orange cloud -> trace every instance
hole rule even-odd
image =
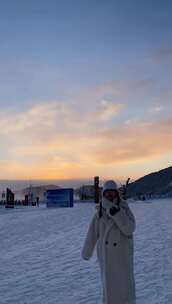
[[[131,124],[131,123],[120,128],[111,128],[99,133],[99,135],[102,139],[102,145],[96,147],[93,158],[95,162],[102,163],[111,164],[142,160],[153,159],[157,159],[172,150],[172,120],[162,120],[158,122]]]
[[[156,161],[165,154],[170,152],[172,148],[172,142],[171,138],[172,130],[172,120],[166,120],[145,123],[129,120],[127,124],[123,124],[113,127],[108,127],[108,123],[113,118],[114,125],[116,115],[120,115],[122,110],[127,110],[122,104],[103,99],[108,91],[108,86],[102,89],[99,89],[97,95],[94,92],[95,102],[91,98],[92,106],[85,111],[81,111],[78,107],[78,102],[63,103],[55,101],[49,103],[37,104],[25,111],[18,113],[14,113],[10,112],[6,115],[0,114],[0,134],[1,144],[6,152],[6,160],[1,162],[1,167],[0,178],[86,178],[95,174],[99,174],[103,176],[110,176],[118,167],[118,173],[123,168],[137,162],[137,166],[151,160]]]

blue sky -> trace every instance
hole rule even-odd
[[[172,131],[170,113],[171,109],[172,55],[172,21],[171,17],[172,7],[171,1],[60,1],[16,1],[1,2],[0,17],[0,83],[1,129],[0,133],[1,145],[0,160],[3,168],[0,178],[53,178],[90,177],[96,172],[105,177],[111,177],[115,168],[118,168],[117,178],[121,179],[126,175],[130,175],[134,178],[154,170],[170,165],[171,161],[171,145],[162,151],[161,144],[157,139],[169,140],[168,130]],[[136,135],[133,130],[140,130],[141,134],[143,125],[145,125],[143,138],[148,149],[144,152],[139,150],[135,160],[131,155],[134,151]],[[73,145],[77,150],[74,158],[72,150]],[[131,143],[125,140],[132,133]],[[68,145],[69,140],[74,141],[71,149]],[[119,147],[114,145],[116,139],[120,142]],[[108,143],[111,153],[104,148]],[[151,133],[153,129],[160,130],[155,134]],[[155,140],[154,149],[149,145]],[[162,129],[166,126],[164,138]],[[107,134],[112,134],[111,141]],[[33,142],[34,152],[30,147]],[[43,155],[44,145],[47,146]]]

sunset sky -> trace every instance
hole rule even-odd
[[[147,0],[143,1],[135,0],[114,1],[110,0],[67,1],[49,0],[12,1],[6,0],[1,3],[0,12],[0,179],[46,179],[91,178],[96,174],[103,178],[111,178],[122,180],[128,177],[135,179],[151,172],[170,166],[172,162],[172,8],[172,1]]]

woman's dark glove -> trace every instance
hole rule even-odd
[[[112,217],[113,216],[120,210],[120,207],[117,205],[114,206],[109,209],[109,213]]]

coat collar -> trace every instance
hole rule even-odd
[[[105,209],[110,209],[110,208],[114,206],[112,205],[118,204],[118,201],[116,197],[113,201],[108,200],[104,195],[102,198],[102,207]]]

